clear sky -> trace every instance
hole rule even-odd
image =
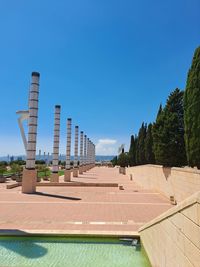
[[[129,146],[130,135],[137,132],[142,122],[150,122],[154,120],[160,103],[164,104],[169,92],[178,87],[184,90],[188,71],[195,48],[200,45],[200,0],[194,0],[78,0],[0,0],[0,135],[0,155],[15,154],[25,154],[17,122],[16,110],[27,109],[27,100],[29,84],[32,71],[39,71],[41,75],[40,86],[38,138],[38,149],[52,153],[53,123],[54,104],[62,105],[61,136],[61,153],[65,153],[66,125],[66,117],[72,117],[73,125],[77,124],[97,145],[97,154],[115,154],[119,145],[125,142],[127,150]]]

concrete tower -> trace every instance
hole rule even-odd
[[[84,135],[84,148],[83,163],[83,172],[87,171],[86,170],[87,158],[87,135]]]
[[[54,120],[54,135],[53,152],[53,157],[52,162],[53,160],[52,174],[50,180],[52,182],[59,182],[59,173],[58,175],[59,167],[59,151],[60,133],[60,115],[61,107],[60,105],[56,105],[55,107]]]
[[[36,178],[37,176],[35,168],[36,150],[37,127],[38,115],[38,106],[39,86],[39,82],[40,74],[37,72],[33,72],[32,75],[32,79],[29,96],[29,107],[28,128],[28,135],[27,148],[26,153],[27,151],[26,164],[26,168],[23,173],[22,184],[22,192],[25,193],[34,193],[36,190]]]
[[[72,121],[71,118],[68,118],[67,121],[67,138],[66,155],[66,165],[64,181],[66,181],[66,182],[71,180],[71,167],[70,163],[71,157],[71,125]]]
[[[83,161],[83,144],[84,134],[82,130],[80,133],[80,157],[79,170],[79,174],[82,174],[83,172],[83,166],[84,162]]]
[[[91,139],[87,138],[87,148],[86,161],[86,171],[89,170],[89,160],[90,146],[90,140]]]
[[[74,151],[74,166],[73,173],[73,177],[78,177],[78,143],[79,127],[77,126],[75,126],[75,136]]]

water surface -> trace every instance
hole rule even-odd
[[[34,267],[55,267],[62,267],[66,266],[69,267],[150,267],[150,264],[142,247],[133,247],[130,242],[125,242],[115,238],[81,238],[59,237],[0,237],[0,267],[23,267],[27,266]]]

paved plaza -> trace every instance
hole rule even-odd
[[[72,178],[72,181],[76,181],[86,183],[117,183],[125,189],[120,191],[118,187],[111,187],[63,186],[59,187],[53,186],[44,187],[46,186],[37,187],[37,194],[21,194],[21,187],[17,187],[12,189],[6,189],[6,185],[10,183],[0,184],[0,229],[4,231],[7,230],[13,230],[38,233],[42,232],[61,233],[95,234],[125,235],[134,234],[145,223],[167,210],[171,207],[169,200],[157,192],[143,189],[134,183],[134,176],[132,181],[127,175],[119,174],[118,168],[96,167],[76,178]],[[60,177],[60,181],[63,181],[63,177]]]

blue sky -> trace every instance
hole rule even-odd
[[[25,154],[17,123],[16,110],[27,109],[27,100],[31,71],[39,71],[41,75],[40,86],[38,138],[38,149],[52,153],[53,119],[54,105],[59,103],[62,107],[61,144],[61,153],[65,153],[66,125],[66,117],[72,117],[73,125],[78,124],[81,130],[85,131],[97,145],[97,154],[115,154],[119,145],[125,142],[127,150],[129,146],[130,135],[137,132],[142,122],[150,122],[154,120],[160,103],[164,104],[169,92],[178,87],[184,90],[188,70],[190,66],[194,50],[200,43],[200,0],[170,0],[166,1],[154,0],[75,0],[71,1],[63,0],[54,1],[48,0],[0,0],[0,72],[0,94],[1,98],[0,111],[0,155],[13,154]]]

